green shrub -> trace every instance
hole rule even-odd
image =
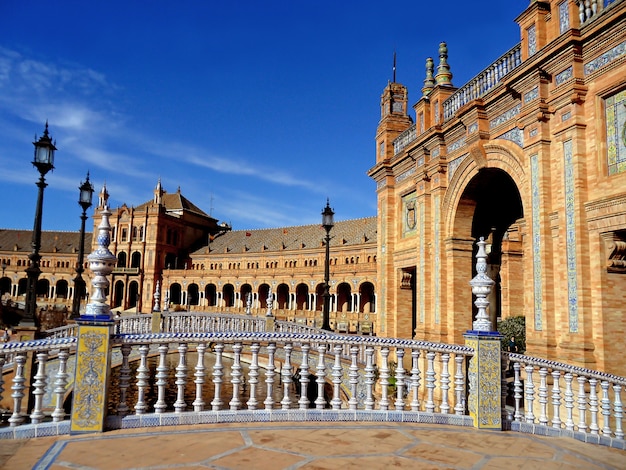
[[[498,323],[497,330],[503,335],[502,342],[502,347],[503,351],[507,351],[516,352],[522,354],[526,351],[526,337],[525,316],[517,316],[515,317],[510,317]],[[511,339],[515,337],[514,342],[514,351],[512,351],[511,344]]]

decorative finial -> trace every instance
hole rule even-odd
[[[424,97],[428,96],[431,93],[435,86],[435,82],[433,74],[434,74],[434,62],[431,56],[426,59],[426,77],[424,81],[424,87],[422,88],[423,96]]]
[[[159,312],[160,310],[160,282],[158,279],[156,282],[154,296],[154,301],[153,312]]]
[[[251,315],[252,297],[252,293],[250,292],[248,292],[246,296],[246,315]]]
[[[475,304],[478,309],[476,319],[473,323],[473,330],[478,331],[483,331],[488,332],[493,331],[490,319],[487,313],[487,308],[490,302],[487,298],[491,292],[492,288],[495,283],[486,273],[487,269],[487,254],[485,248],[486,243],[481,236],[477,243],[478,247],[476,267],[477,275],[469,282],[472,288],[472,292],[476,297]]]
[[[452,86],[451,80],[453,75],[450,70],[449,66],[447,62],[448,55],[448,51],[447,46],[445,42],[441,42],[439,48],[439,64],[437,68],[436,83],[441,86]]]
[[[270,290],[268,294],[267,301],[267,311],[266,316],[268,317],[272,317],[273,315],[272,311],[273,305],[274,295],[271,290]]]
[[[89,262],[89,268],[93,272],[94,276],[92,280],[93,292],[90,298],[91,302],[87,304],[85,314],[80,317],[81,320],[96,321],[112,321],[110,307],[107,301],[107,292],[109,285],[108,277],[114,269],[117,259],[108,249],[110,242],[110,233],[111,229],[109,221],[110,212],[108,206],[104,204],[101,221],[98,227],[97,247],[87,258]]]

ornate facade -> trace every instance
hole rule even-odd
[[[438,65],[430,58],[426,60],[426,75],[421,93],[410,114],[407,87],[389,82],[381,97],[381,116],[376,137],[376,164],[368,173],[377,182],[378,224],[379,334],[460,343],[466,330],[472,329],[474,307],[468,281],[475,275],[472,262],[479,236],[488,240],[489,275],[497,281],[490,305],[491,320],[521,315],[526,318],[527,350],[530,355],[552,358],[624,375],[626,371],[620,358],[626,324],[626,268],[626,52],[626,1],[533,1],[517,18],[522,40],[463,87],[454,88],[446,43],[440,43]]]

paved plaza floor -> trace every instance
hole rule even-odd
[[[550,438],[510,432],[481,431],[470,428],[404,423],[252,423],[248,425],[231,424],[146,428],[77,436],[65,436],[0,442],[0,468],[13,470],[32,469],[155,469],[185,468],[202,469],[320,469],[504,469],[508,470],[521,469],[626,469],[626,451],[582,443],[569,438]]]

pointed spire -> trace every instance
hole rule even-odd
[[[162,197],[164,193],[161,182],[161,177],[159,177],[157,184],[154,191],[154,198],[153,202],[156,204],[162,204]]]
[[[433,77],[434,69],[434,62],[431,56],[426,59],[426,77],[424,81],[424,87],[422,88],[423,96],[424,97],[428,96],[434,88],[435,84],[434,75]]]
[[[99,200],[98,207],[101,207],[108,206],[108,202],[109,194],[106,188],[106,181],[105,181],[99,194]]]
[[[439,64],[437,68],[437,74],[435,77],[437,85],[444,86],[453,86],[451,80],[453,75],[450,70],[449,66],[447,62],[448,54],[447,44],[445,42],[441,42],[439,48]]]
[[[394,50],[393,59],[393,75],[392,82],[395,83],[396,83],[396,53]]]

